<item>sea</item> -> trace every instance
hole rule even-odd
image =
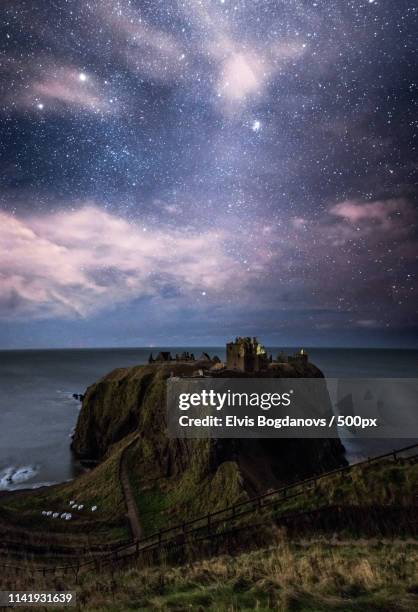
[[[143,364],[147,362],[151,349],[155,355],[161,350],[170,350],[175,353],[187,350],[198,356],[204,351],[225,359],[225,347],[160,347],[152,348],[69,349],[57,350],[14,350],[0,351],[0,491],[36,487],[71,480],[85,469],[73,457],[70,450],[71,436],[74,430],[81,405],[79,400],[74,398],[73,394],[82,394],[88,386],[114,368]],[[418,378],[418,350],[307,348],[310,360],[319,367],[327,378]],[[418,440],[364,440],[360,443],[346,445],[348,460],[354,461],[398,448]],[[273,355],[282,350],[291,355],[295,350],[291,347],[269,347]]]

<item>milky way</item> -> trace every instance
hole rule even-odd
[[[233,335],[258,335],[269,344],[416,346],[418,341],[416,276],[417,240],[416,173],[416,67],[413,63],[417,12],[408,0],[287,1],[130,1],[23,0],[4,3],[1,9],[0,103],[1,131],[0,202],[0,346],[96,346],[216,344]]]

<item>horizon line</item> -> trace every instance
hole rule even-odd
[[[147,350],[154,352],[160,349],[190,349],[195,348],[204,349],[215,349],[224,348],[224,345],[217,344],[206,345],[202,344],[196,345],[190,344],[180,345],[160,344],[162,345],[145,346],[93,346],[85,347],[86,346],[67,347],[0,347],[0,352],[25,351],[54,351],[91,350]],[[394,346],[378,346],[374,345],[368,346],[350,346],[328,345],[304,345],[303,349],[312,350],[322,349],[345,350],[418,350],[418,346],[414,347]],[[290,345],[270,345],[265,343],[266,348],[298,349],[302,346],[298,344]]]

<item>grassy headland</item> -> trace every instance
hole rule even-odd
[[[416,493],[418,489],[418,463],[401,460],[370,463],[316,480],[313,485],[292,487],[290,494],[229,523],[220,521],[211,535],[218,534],[216,546],[204,536],[198,543],[189,535],[178,558],[163,551],[149,568],[132,560],[129,569],[118,566],[79,572],[76,585],[82,610],[280,610],[286,611],[369,610],[385,612],[416,609],[418,589],[416,527]],[[5,495],[0,500],[0,534],[13,543],[37,547],[26,559],[18,556],[19,574],[3,569],[1,581],[8,588],[70,588],[76,579],[70,573],[44,576],[34,570],[36,564],[53,564],[63,552],[88,558],[99,547],[129,540],[126,502],[120,476],[122,456],[144,537],[157,531],[248,500],[257,494],[288,485],[295,481],[346,465],[343,448],[338,440],[177,440],[166,437],[166,378],[172,373],[189,376],[197,364],[182,363],[117,369],[87,389],[72,445],[79,457],[99,460],[99,465],[72,482],[28,492]],[[70,521],[53,520],[42,515],[42,511],[73,512]],[[289,372],[289,363],[283,376],[321,375],[313,365],[307,372]],[[16,565],[16,558],[3,546],[1,561]],[[85,506],[80,512],[70,509],[70,500]],[[230,537],[227,530],[242,529]]]

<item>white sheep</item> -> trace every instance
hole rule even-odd
[[[52,511],[47,511],[46,513],[46,517],[47,515],[48,517],[52,515]]]
[[[67,513],[67,516],[66,514],[65,520],[70,520],[72,518],[72,514],[71,513]]]
[[[91,507],[91,512],[95,512],[97,510],[97,506],[95,505]]]
[[[58,512],[54,512],[52,515],[53,520],[54,519],[58,518],[59,514]]]
[[[78,505],[78,510],[82,510],[84,507],[84,505]]]

